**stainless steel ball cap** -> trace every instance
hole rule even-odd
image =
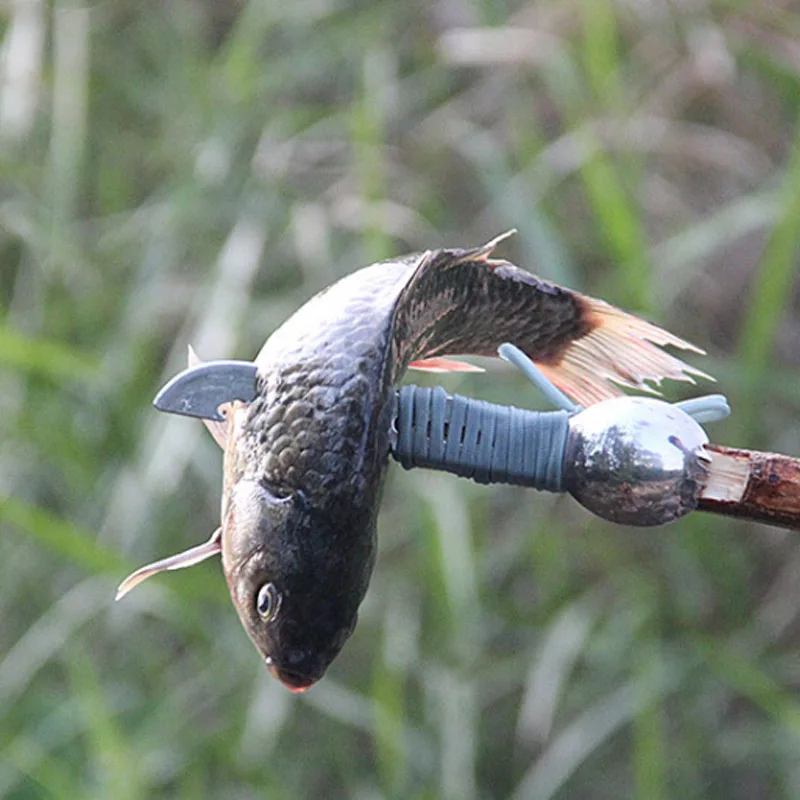
[[[636,526],[654,526],[672,521],[696,509],[700,494],[707,480],[709,457],[703,447],[709,440],[703,428],[683,410],[664,401],[639,397],[619,397],[584,409],[571,418],[564,462],[564,487],[588,510],[609,521]]]

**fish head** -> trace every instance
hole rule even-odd
[[[222,522],[222,564],[232,600],[247,633],[274,676],[292,691],[302,691],[318,681],[339,652],[355,626],[358,607],[365,591],[374,556],[370,553],[337,552],[327,515],[316,512],[301,491],[279,490],[262,479],[245,478],[233,484],[227,497]]]
[[[221,553],[224,576],[241,623],[274,676],[292,691],[303,691],[321,678],[353,630],[374,564],[376,516],[385,459],[368,472],[354,470],[348,457],[333,457],[334,468],[316,469],[352,434],[348,419],[340,414],[327,415],[323,421],[313,414],[300,415],[301,424],[316,428],[299,431],[305,440],[315,442],[317,448],[299,447],[273,449],[275,440],[284,442],[286,409],[303,410],[307,390],[298,384],[299,398],[285,391],[272,391],[265,383],[268,374],[275,385],[281,385],[281,376],[252,362],[221,361],[202,364],[190,351],[190,367],[163,387],[154,401],[158,410],[202,418],[224,451],[224,472],[220,526],[204,544],[138,569],[120,584],[118,598],[146,579],[161,572],[187,567]],[[282,432],[272,436],[273,426]]]

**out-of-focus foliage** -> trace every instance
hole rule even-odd
[[[356,632],[324,681],[303,696],[292,696],[270,678],[241,630],[214,562],[157,579],[114,606],[113,587],[131,567],[204,540],[217,521],[221,456],[198,422],[160,417],[149,406],[156,387],[184,365],[188,342],[204,357],[250,357],[288,314],[318,289],[371,260],[424,247],[474,245],[509,227],[520,229],[503,253],[535,271],[643,313],[710,350],[701,363],[733,401],[734,417],[710,430],[718,442],[800,453],[800,317],[795,277],[800,226],[800,18],[796,4],[774,0],[735,2],[451,0],[392,2],[166,0],[158,3],[10,0],[1,9],[0,99],[0,798],[551,798],[788,798],[800,796],[800,550],[796,535],[697,515],[655,532],[614,527],[589,517],[570,501],[519,490],[478,487],[447,476],[392,471],[380,521],[381,556]],[[502,401],[535,402],[531,388],[506,369],[445,381],[449,389]]]

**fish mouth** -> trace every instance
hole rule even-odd
[[[267,666],[271,674],[287,688],[294,693],[303,692],[317,682],[318,678],[305,675],[279,666],[268,660]]]

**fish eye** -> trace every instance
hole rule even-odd
[[[273,620],[277,614],[280,604],[280,595],[274,584],[270,582],[262,585],[258,593],[256,601],[256,608],[260,616],[265,622],[269,622]]]

